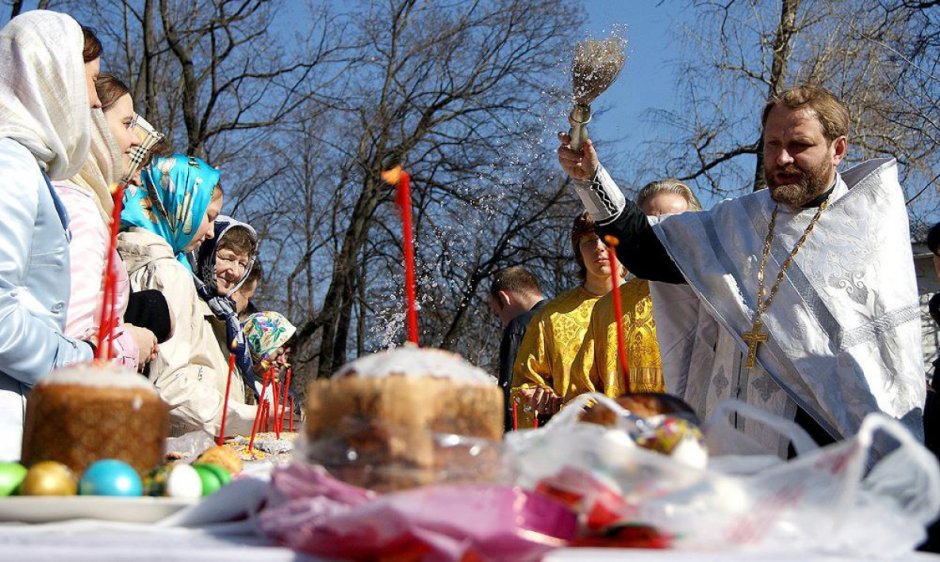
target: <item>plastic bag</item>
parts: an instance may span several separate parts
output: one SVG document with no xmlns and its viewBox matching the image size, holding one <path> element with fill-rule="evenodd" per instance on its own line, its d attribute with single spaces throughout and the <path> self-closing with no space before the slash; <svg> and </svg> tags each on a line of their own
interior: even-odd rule
<svg viewBox="0 0 940 562">
<path fill-rule="evenodd" d="M 625 503 L 620 510 L 623 520 L 650 525 L 672 537 L 675 548 L 702 550 L 744 549 L 829 552 L 888 557 L 910 552 L 925 537 L 924 528 L 940 511 L 940 469 L 935 458 L 898 422 L 879 414 L 868 415 L 855 437 L 820 449 L 793 423 L 764 413 L 738 401 L 730 401 L 705 423 L 705 440 L 721 452 L 735 454 L 711 456 L 708 468 L 697 468 L 632 445 L 601 427 L 589 427 L 577 421 L 579 403 L 572 403 L 543 428 L 508 437 L 506 460 L 520 485 L 534 486 L 567 470 L 577 469 L 619 487 Z M 764 423 L 792 438 L 801 455 L 788 462 L 771 456 L 746 454 L 759 451 L 728 431 L 727 416 L 732 411 Z M 878 436 L 889 436 L 899 445 L 890 453 L 871 464 L 872 441 Z M 584 399 L 606 403 L 603 397 L 593 395 Z"/>
<path fill-rule="evenodd" d="M 265 534 L 292 548 L 323 556 L 357 560 L 487 561 L 508 560 L 518 561 L 537 560 L 548 551 L 564 545 L 575 536 L 575 515 L 562 505 L 544 496 L 508 486 L 487 485 L 431 486 L 382 496 L 335 480 L 321 468 L 295 463 L 274 469 L 268 504 L 258 517 L 260 527 Z"/>
<path fill-rule="evenodd" d="M 489 482 L 497 479 L 500 466 L 501 443 L 484 439 L 387 424 L 378 424 L 361 420 L 349 419 L 344 422 L 342 429 L 313 440 L 306 439 L 296 444 L 295 457 L 324 467 L 337 478 L 356 485 L 382 492 L 433 484 L 454 483 Z"/>
</svg>

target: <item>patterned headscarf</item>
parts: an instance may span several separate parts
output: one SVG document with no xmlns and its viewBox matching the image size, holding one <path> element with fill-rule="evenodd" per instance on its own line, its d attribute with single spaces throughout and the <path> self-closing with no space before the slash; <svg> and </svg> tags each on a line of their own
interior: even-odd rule
<svg viewBox="0 0 940 562">
<path fill-rule="evenodd" d="M 157 157 L 142 173 L 142 188 L 127 187 L 124 200 L 124 208 L 121 215 L 122 226 L 134 226 L 161 236 L 172 248 L 178 260 L 187 270 L 192 271 L 192 266 L 183 250 L 192 240 L 209 206 L 213 190 L 219 182 L 220 172 L 198 158 L 178 154 L 170 157 Z"/>
<path fill-rule="evenodd" d="M 272 311 L 254 313 L 245 321 L 244 330 L 250 350 L 260 359 L 264 360 L 271 356 L 280 348 L 294 335 L 296 329 L 282 314 Z"/>
</svg>

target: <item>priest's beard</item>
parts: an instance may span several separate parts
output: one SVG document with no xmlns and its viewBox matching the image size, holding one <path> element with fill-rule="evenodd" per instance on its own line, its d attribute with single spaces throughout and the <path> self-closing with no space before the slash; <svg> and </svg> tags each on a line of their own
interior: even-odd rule
<svg viewBox="0 0 940 562">
<path fill-rule="evenodd" d="M 765 180 L 770 189 L 774 201 L 795 207 L 799 207 L 811 201 L 826 191 L 829 186 L 830 179 L 833 169 L 831 162 L 823 161 L 817 166 L 804 170 L 794 164 L 781 168 L 770 170 L 765 166 Z M 795 183 L 778 185 L 773 178 L 775 172 L 779 172 L 789 175 L 797 175 L 801 178 Z"/>
</svg>

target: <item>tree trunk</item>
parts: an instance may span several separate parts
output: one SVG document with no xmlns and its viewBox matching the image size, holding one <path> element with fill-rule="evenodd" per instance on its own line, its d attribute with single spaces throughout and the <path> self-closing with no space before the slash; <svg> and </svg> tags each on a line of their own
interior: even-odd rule
<svg viewBox="0 0 940 562">
<path fill-rule="evenodd" d="M 769 79 L 768 99 L 778 95 L 784 88 L 787 76 L 787 69 L 792 50 L 791 42 L 796 32 L 796 16 L 802 0 L 781 0 L 781 11 L 780 20 L 774 36 L 771 72 Z M 763 141 L 762 131 L 757 143 L 758 148 L 756 153 L 757 159 L 753 186 L 753 190 L 757 191 L 766 187 L 763 169 Z"/>
</svg>

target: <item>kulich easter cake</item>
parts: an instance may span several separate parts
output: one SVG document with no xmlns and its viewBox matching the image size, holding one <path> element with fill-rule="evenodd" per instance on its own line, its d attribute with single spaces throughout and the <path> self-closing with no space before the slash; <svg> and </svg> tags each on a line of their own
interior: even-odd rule
<svg viewBox="0 0 940 562">
<path fill-rule="evenodd" d="M 442 482 L 465 482 L 489 479 L 496 469 L 496 450 L 502 438 L 502 392 L 493 378 L 455 354 L 441 350 L 404 347 L 365 356 L 342 367 L 331 379 L 311 382 L 307 390 L 304 452 L 308 461 L 324 465 L 334 475 L 353 484 L 384 491 Z"/>
<path fill-rule="evenodd" d="M 39 381 L 28 396 L 22 446 L 22 462 L 27 466 L 46 460 L 61 462 L 80 475 L 91 464 L 100 459 L 116 459 L 129 463 L 142 477 L 162 461 L 169 425 L 169 407 L 157 394 L 151 383 L 146 378 L 111 364 L 84 364 L 54 371 Z"/>
</svg>

